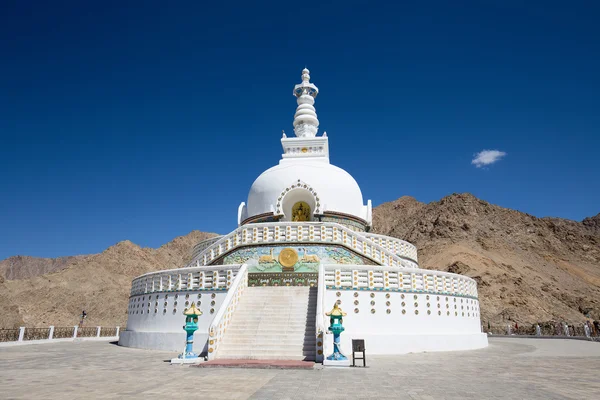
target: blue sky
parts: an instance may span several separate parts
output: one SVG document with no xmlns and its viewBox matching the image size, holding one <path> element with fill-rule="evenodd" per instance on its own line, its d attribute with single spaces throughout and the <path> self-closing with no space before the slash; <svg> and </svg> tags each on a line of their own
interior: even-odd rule
<svg viewBox="0 0 600 400">
<path fill-rule="evenodd" d="M 600 73 L 600 9 L 597 2 L 506 1 L 376 2 L 214 2 L 29 2 L 4 0 L 0 7 L 0 259 L 13 255 L 52 256 L 95 253 L 126 238 L 143 246 L 156 247 L 193 229 L 226 233 L 236 227 L 237 210 L 256 176 L 279 161 L 281 129 L 291 134 L 296 102 L 291 92 L 306 64 L 320 90 L 316 104 L 321 126 L 330 138 L 331 162 L 351 172 L 375 206 L 408 194 L 426 203 L 455 192 L 469 192 L 489 202 L 539 216 L 554 216 L 578 220 L 600 212 Z M 496 162 L 479 167 L 471 162 L 482 149 L 507 153 Z"/>
</svg>

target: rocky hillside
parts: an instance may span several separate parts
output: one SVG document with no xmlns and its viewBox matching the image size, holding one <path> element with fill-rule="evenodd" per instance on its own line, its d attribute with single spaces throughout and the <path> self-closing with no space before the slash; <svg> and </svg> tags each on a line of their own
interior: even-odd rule
<svg viewBox="0 0 600 400">
<path fill-rule="evenodd" d="M 27 326 L 70 326 L 78 324 L 78 317 L 84 308 L 88 314 L 87 325 L 125 326 L 127 302 L 132 278 L 155 270 L 181 267 L 188 259 L 192 246 L 202 240 L 215 236 L 215 234 L 194 231 L 185 236 L 179 237 L 157 249 L 143 248 L 129 241 L 122 241 L 98 254 L 86 256 L 65 257 L 66 261 L 58 261 L 53 264 L 50 259 L 39 259 L 27 257 L 12 257 L 4 261 L 0 265 L 12 265 L 13 269 L 0 269 L 0 306 L 3 311 L 0 317 L 0 327 Z M 20 265 L 25 272 L 16 271 L 15 265 Z M 27 279 L 20 279 L 27 274 L 34 277 Z M 32 264 L 26 264 L 24 260 L 31 260 Z M 5 276 L 4 271 L 13 271 Z M 52 272 L 44 273 L 50 268 Z"/>
<path fill-rule="evenodd" d="M 420 265 L 425 268 L 439 269 L 471 276 L 478 281 L 483 323 L 499 324 L 509 321 L 522 324 L 552 320 L 583 322 L 586 314 L 595 319 L 600 319 L 600 214 L 580 222 L 554 218 L 540 218 L 487 203 L 469 194 L 454 194 L 427 205 L 407 196 L 374 209 L 374 231 L 406 240 L 418 245 Z M 194 231 L 157 249 L 142 248 L 129 241 L 120 242 L 99 254 L 51 259 L 39 259 L 28 257 L 12 257 L 0 263 L 0 327 L 64 325 L 75 325 L 82 308 L 88 312 L 87 325 L 125 325 L 127 301 L 132 278 L 149 271 L 184 266 L 193 244 L 216 235 Z"/>
<path fill-rule="evenodd" d="M 421 203 L 410 197 L 403 197 L 393 202 L 382 204 L 374 210 L 374 231 L 403 239 L 418 245 L 420 265 L 425 268 L 444 270 L 468 275 L 478 281 L 483 321 L 495 324 L 512 321 L 520 324 L 551 320 L 584 321 L 586 314 L 595 319 L 600 319 L 600 214 L 580 222 L 556 218 L 537 218 L 527 214 L 493 205 L 468 194 L 454 194 L 429 204 Z"/>
<path fill-rule="evenodd" d="M 0 275 L 9 280 L 22 279 L 26 279 L 52 272 L 58 271 L 67 267 L 72 264 L 85 259 L 86 256 L 71 256 L 52 258 L 44 258 L 25 256 L 14 256 L 0 261 Z"/>
</svg>

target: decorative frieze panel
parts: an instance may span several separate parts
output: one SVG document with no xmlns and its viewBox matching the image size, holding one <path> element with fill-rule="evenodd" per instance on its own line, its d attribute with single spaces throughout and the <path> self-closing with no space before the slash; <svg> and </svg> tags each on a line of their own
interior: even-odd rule
<svg viewBox="0 0 600 400">
<path fill-rule="evenodd" d="M 416 250 L 414 246 L 410 247 L 403 242 L 392 238 L 384 243 L 378 236 L 377 241 L 383 243 L 387 248 L 373 241 L 369 235 L 362 232 L 356 232 L 336 223 L 290 222 L 284 223 L 278 223 L 256 224 L 252 226 L 248 225 L 240 227 L 231 233 L 225 236 L 207 248 L 186 266 L 194 268 L 197 264 L 210 265 L 222 256 L 241 246 L 277 243 L 292 243 L 296 242 L 319 243 L 336 243 L 341 244 L 357 253 L 378 263 L 400 268 L 412 268 L 419 267 L 416 263 Z M 393 246 L 389 243 L 399 243 Z"/>
<path fill-rule="evenodd" d="M 285 272 L 308 273 L 316 273 L 320 262 L 346 264 L 360 264 L 371 265 L 376 264 L 371 260 L 357 254 L 340 245 L 321 245 L 313 244 L 300 246 L 291 244 L 287 245 L 266 246 L 268 245 L 244 247 L 236 250 L 214 261 L 213 265 L 224 264 L 237 264 L 248 263 L 250 273 L 276 273 Z"/>
<path fill-rule="evenodd" d="M 248 286 L 310 286 L 312 287 L 317 285 L 318 277 L 318 273 L 249 273 L 248 280 Z"/>
</svg>

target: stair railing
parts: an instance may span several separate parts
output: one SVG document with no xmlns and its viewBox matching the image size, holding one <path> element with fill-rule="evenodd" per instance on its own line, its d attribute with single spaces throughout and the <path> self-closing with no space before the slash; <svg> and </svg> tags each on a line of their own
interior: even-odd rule
<svg viewBox="0 0 600 400">
<path fill-rule="evenodd" d="M 324 305 L 326 288 L 325 283 L 325 271 L 323 263 L 320 262 L 318 271 L 317 294 L 317 299 L 315 323 L 316 333 L 316 343 L 315 362 L 323 362 L 324 354 L 323 355 L 324 349 L 323 343 L 325 331 Z"/>
<path fill-rule="evenodd" d="M 240 268 L 223 302 L 209 328 L 208 349 L 208 360 L 213 360 L 216 356 L 217 350 L 230 323 L 236 307 L 244 291 L 248 285 L 248 268 L 247 264 L 243 264 Z"/>
</svg>

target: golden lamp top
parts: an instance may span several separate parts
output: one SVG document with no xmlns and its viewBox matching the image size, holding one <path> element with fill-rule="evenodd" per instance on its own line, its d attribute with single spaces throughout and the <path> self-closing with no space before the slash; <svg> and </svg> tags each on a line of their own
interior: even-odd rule
<svg viewBox="0 0 600 400">
<path fill-rule="evenodd" d="M 337 303 L 335 303 L 333 309 L 329 312 L 325 314 L 328 316 L 345 316 L 348 315 L 344 312 L 343 312 L 341 308 L 339 308 Z"/>
<path fill-rule="evenodd" d="M 184 310 L 183 314 L 187 316 L 194 315 L 202 315 L 202 311 L 201 310 L 197 308 L 194 302 L 192 302 L 191 306 L 188 308 Z"/>
</svg>

